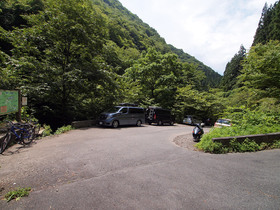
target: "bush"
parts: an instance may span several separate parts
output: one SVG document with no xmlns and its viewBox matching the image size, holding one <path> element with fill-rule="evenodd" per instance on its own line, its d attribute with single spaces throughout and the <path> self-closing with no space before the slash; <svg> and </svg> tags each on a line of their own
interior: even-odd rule
<svg viewBox="0 0 280 210">
<path fill-rule="evenodd" d="M 45 125 L 45 123 L 43 126 L 44 130 L 42 134 L 43 138 L 44 137 L 52 135 L 52 130 L 50 126 L 49 125 Z"/>
<path fill-rule="evenodd" d="M 260 150 L 260 146 L 254 141 L 253 140 L 245 139 L 243 143 L 241 143 L 240 152 L 251 152 L 258 151 Z"/>
<path fill-rule="evenodd" d="M 252 152 L 259 151 L 267 149 L 275 149 L 280 148 L 280 140 L 276 140 L 272 143 L 268 143 L 262 142 L 261 144 L 257 144 L 254 140 L 246 139 L 241 143 L 234 139 L 230 141 L 229 145 L 224 145 L 221 143 L 215 142 L 215 144 L 212 140 L 212 138 L 223 137 L 227 137 L 222 134 L 227 130 L 232 130 L 228 128 L 224 129 L 215 128 L 208 133 L 203 136 L 200 142 L 195 145 L 197 148 L 206 152 L 217 154 L 222 154 L 232 152 Z"/>
<path fill-rule="evenodd" d="M 66 126 L 65 126 L 58 128 L 54 134 L 57 135 L 64 133 L 68 131 L 73 130 L 73 127 L 70 125 Z"/>
<path fill-rule="evenodd" d="M 242 143 L 240 143 L 235 140 L 230 142 L 229 146 L 227 146 L 217 143 L 212 142 L 212 138 L 225 137 L 230 137 L 248 135 L 261 134 L 279 132 L 280 128 L 280 117 L 279 110 L 270 109 L 263 111 L 259 109 L 253 110 L 242 108 L 228 108 L 226 118 L 232 119 L 233 125 L 234 126 L 218 128 L 213 128 L 208 134 L 204 134 L 200 142 L 196 146 L 197 148 L 202 150 L 206 152 L 215 153 L 238 152 L 245 152 L 256 151 L 266 149 L 276 148 L 280 148 L 280 141 L 276 141 L 272 144 L 263 143 L 259 145 L 255 142 L 247 139 Z"/>
</svg>

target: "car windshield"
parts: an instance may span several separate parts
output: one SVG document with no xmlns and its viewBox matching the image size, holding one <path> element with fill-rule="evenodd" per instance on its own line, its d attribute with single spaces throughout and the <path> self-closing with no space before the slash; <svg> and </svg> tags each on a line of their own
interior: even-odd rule
<svg viewBox="0 0 280 210">
<path fill-rule="evenodd" d="M 120 109 L 122 107 L 114 107 L 109 110 L 105 112 L 109 113 L 117 113 Z"/>
<path fill-rule="evenodd" d="M 221 119 L 217 121 L 219 122 L 217 123 L 226 124 L 230 124 L 230 121 L 229 120 Z"/>
</svg>

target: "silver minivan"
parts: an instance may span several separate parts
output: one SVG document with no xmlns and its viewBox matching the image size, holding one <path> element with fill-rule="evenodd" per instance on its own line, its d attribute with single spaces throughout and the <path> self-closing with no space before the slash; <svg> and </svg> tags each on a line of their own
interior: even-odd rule
<svg viewBox="0 0 280 210">
<path fill-rule="evenodd" d="M 98 124 L 101 126 L 110 126 L 114 128 L 116 128 L 120 126 L 121 125 L 132 125 L 141 126 L 142 123 L 145 123 L 145 112 L 144 108 L 139 107 L 123 106 L 115 106 L 114 108 L 105 112 L 101 113 L 99 117 Z"/>
</svg>

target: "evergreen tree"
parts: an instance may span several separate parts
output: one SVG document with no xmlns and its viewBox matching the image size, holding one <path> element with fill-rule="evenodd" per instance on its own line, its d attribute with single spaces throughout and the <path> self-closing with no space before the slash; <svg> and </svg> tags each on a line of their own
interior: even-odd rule
<svg viewBox="0 0 280 210">
<path fill-rule="evenodd" d="M 253 46 L 257 45 L 258 43 L 265 44 L 271 40 L 280 40 L 280 5 L 279 1 L 272 6 L 268 7 L 267 2 L 264 6 L 260 20 L 254 37 Z"/>
<path fill-rule="evenodd" d="M 268 35 L 269 40 L 266 41 L 273 40 L 280 40 L 280 3 L 278 2 L 279 3 L 275 3 L 275 4 L 272 11 L 271 18 L 271 22 L 269 30 L 269 34 Z"/>
<path fill-rule="evenodd" d="M 235 54 L 231 61 L 227 63 L 223 78 L 221 83 L 221 87 L 225 90 L 223 91 L 228 91 L 233 89 L 236 88 L 237 78 L 241 73 L 242 68 L 242 62 L 244 59 L 246 55 L 246 50 L 242 44 L 240 47 L 240 49 L 237 54 Z"/>
<path fill-rule="evenodd" d="M 267 25 L 269 22 L 269 20 L 268 20 L 270 16 L 268 13 L 269 13 L 269 10 L 266 2 L 265 4 L 262 11 L 261 17 L 259 21 L 258 27 L 255 34 L 254 38 L 253 45 L 256 45 L 258 43 L 263 43 L 266 39 L 267 41 Z"/>
</svg>

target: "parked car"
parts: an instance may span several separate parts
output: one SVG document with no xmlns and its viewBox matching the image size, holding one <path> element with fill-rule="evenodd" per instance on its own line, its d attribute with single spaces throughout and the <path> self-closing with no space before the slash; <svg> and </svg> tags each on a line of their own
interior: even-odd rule
<svg viewBox="0 0 280 210">
<path fill-rule="evenodd" d="M 170 110 L 165 109 L 158 107 L 149 107 L 146 112 L 146 122 L 151 125 L 152 123 L 156 123 L 158 125 L 164 125 L 166 123 L 173 125 L 175 121 L 175 117 L 172 115 Z"/>
<path fill-rule="evenodd" d="M 231 120 L 229 119 L 219 119 L 215 122 L 214 127 L 221 127 L 228 126 L 226 127 L 231 126 L 232 126 Z"/>
<path fill-rule="evenodd" d="M 191 115 L 187 115 L 183 120 L 183 124 L 192 125 L 194 125 L 199 124 L 204 125 L 204 123 L 202 123 L 202 121 L 196 118 Z"/>
<path fill-rule="evenodd" d="M 141 126 L 141 124 L 145 122 L 145 112 L 144 108 L 132 106 L 117 106 L 107 111 L 100 114 L 98 122 L 98 125 L 103 126 L 113 126 L 111 127 L 116 128 L 122 125 L 132 125 Z"/>
</svg>

